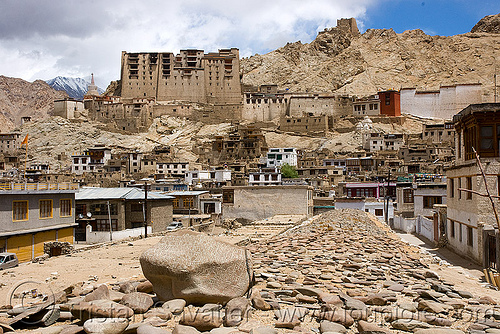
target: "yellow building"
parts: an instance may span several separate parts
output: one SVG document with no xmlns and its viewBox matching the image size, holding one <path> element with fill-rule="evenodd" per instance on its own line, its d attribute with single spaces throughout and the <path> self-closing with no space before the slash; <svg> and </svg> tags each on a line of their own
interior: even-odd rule
<svg viewBox="0 0 500 334">
<path fill-rule="evenodd" d="M 26 262 L 44 254 L 44 243 L 55 241 L 74 243 L 75 213 L 75 193 L 78 187 L 74 184 L 9 183 L 0 184 L 0 252 L 9 252 L 16 253 L 20 262 Z"/>
</svg>

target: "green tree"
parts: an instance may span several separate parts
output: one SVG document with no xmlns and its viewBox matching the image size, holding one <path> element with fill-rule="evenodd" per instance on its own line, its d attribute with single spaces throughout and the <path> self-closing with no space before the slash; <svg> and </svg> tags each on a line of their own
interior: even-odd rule
<svg viewBox="0 0 500 334">
<path fill-rule="evenodd" d="M 285 164 L 281 166 L 281 173 L 283 178 L 299 178 L 298 173 L 295 167 L 288 164 Z"/>
</svg>

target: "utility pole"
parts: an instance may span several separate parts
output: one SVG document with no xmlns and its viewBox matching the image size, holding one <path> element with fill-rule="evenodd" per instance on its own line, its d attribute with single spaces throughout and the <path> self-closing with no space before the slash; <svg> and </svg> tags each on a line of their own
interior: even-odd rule
<svg viewBox="0 0 500 334">
<path fill-rule="evenodd" d="M 113 241 L 112 236 L 112 224 L 110 210 L 110 203 L 111 202 L 107 201 L 108 215 L 109 224 L 110 234 L 110 241 Z"/>
<path fill-rule="evenodd" d="M 496 68 L 495 66 L 494 82 L 494 102 L 497 103 L 497 79 Z"/>
<path fill-rule="evenodd" d="M 385 204 L 384 202 L 385 220 L 386 224 L 388 224 L 388 218 L 389 204 L 389 200 L 390 196 L 389 195 L 390 182 L 391 172 L 389 167 L 387 183 L 387 187 L 385 193 Z"/>
<path fill-rule="evenodd" d="M 147 238 L 148 219 L 148 207 L 147 203 L 148 197 L 148 185 L 146 180 L 144 184 L 145 191 L 144 210 L 144 220 L 145 234 L 145 238 Z"/>
</svg>

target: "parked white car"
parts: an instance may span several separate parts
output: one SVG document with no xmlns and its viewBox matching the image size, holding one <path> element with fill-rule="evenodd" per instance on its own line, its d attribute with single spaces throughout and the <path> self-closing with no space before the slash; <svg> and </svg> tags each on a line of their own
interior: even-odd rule
<svg viewBox="0 0 500 334">
<path fill-rule="evenodd" d="M 15 253 L 11 253 L 3 252 L 5 253 L 0 253 L 0 270 L 6 269 L 18 266 L 19 262 L 16 254 Z"/>
<path fill-rule="evenodd" d="M 180 222 L 175 222 L 175 221 L 171 223 L 167 226 L 167 231 L 172 231 L 183 227 L 183 224 Z"/>
</svg>

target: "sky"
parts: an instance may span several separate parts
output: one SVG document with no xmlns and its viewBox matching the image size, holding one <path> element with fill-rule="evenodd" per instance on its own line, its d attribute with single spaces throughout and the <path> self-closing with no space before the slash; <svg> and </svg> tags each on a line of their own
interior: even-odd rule
<svg viewBox="0 0 500 334">
<path fill-rule="evenodd" d="M 314 39 L 319 31 L 336 26 L 336 19 L 354 17 L 361 32 L 374 28 L 392 28 L 398 33 L 412 29 L 422 29 L 426 34 L 448 36 L 468 32 L 484 16 L 500 13 L 500 0 L 346 0 L 254 0 L 250 1 L 232 0 L 185 0 L 181 1 L 163 0 L 0 0 L 0 75 L 20 78 L 30 81 L 38 79 L 47 80 L 57 76 L 78 77 L 90 80 L 90 74 L 94 73 L 96 84 L 105 89 L 110 81 L 119 79 L 121 52 L 177 52 L 181 49 L 195 48 L 213 52 L 221 48 L 239 47 L 241 57 L 267 53 L 290 42 L 308 43 Z"/>
</svg>

